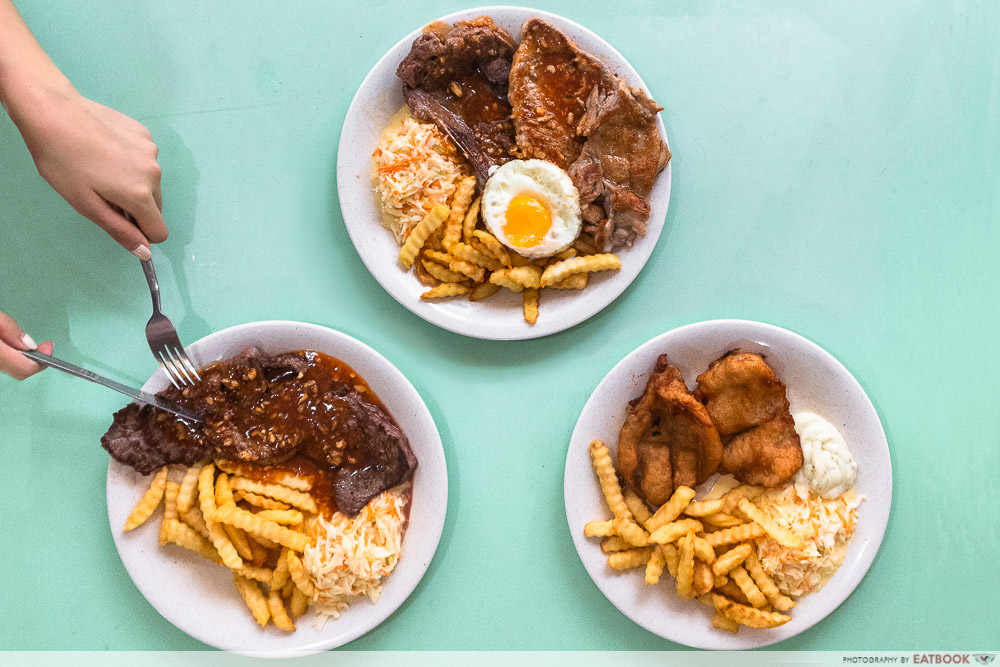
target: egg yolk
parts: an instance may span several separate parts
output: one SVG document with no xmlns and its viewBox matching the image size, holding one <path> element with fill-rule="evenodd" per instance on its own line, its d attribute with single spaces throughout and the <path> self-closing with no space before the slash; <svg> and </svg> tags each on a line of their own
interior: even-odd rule
<svg viewBox="0 0 1000 667">
<path fill-rule="evenodd" d="M 517 195 L 511 199 L 506 210 L 503 232 L 507 239 L 516 247 L 530 248 L 539 245 L 550 229 L 552 224 L 551 216 L 545 204 L 533 195 Z"/>
</svg>

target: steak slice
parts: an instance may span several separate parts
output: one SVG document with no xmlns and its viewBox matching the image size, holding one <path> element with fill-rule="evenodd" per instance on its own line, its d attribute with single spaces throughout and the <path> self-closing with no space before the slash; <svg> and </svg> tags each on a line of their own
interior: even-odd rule
<svg viewBox="0 0 1000 667">
<path fill-rule="evenodd" d="M 508 80 L 515 44 L 511 36 L 488 17 L 482 16 L 470 21 L 459 21 L 453 27 L 441 22 L 432 23 L 414 40 L 409 53 L 397 66 L 397 75 L 403 83 L 403 93 L 413 117 L 436 124 L 450 136 L 474 167 L 480 187 L 484 186 L 490 167 L 502 164 L 511 159 L 517 148 L 508 99 Z"/>
<path fill-rule="evenodd" d="M 607 90 L 616 84 L 613 75 L 601 61 L 582 50 L 561 31 L 539 17 L 531 17 L 523 24 L 520 44 L 514 56 L 510 74 L 509 93 L 518 145 L 527 156 L 550 161 L 565 170 L 579 157 L 585 138 L 576 130 L 586 111 L 586 101 L 593 90 Z"/>
<path fill-rule="evenodd" d="M 176 431 L 171 430 L 168 424 L 178 424 L 172 418 L 168 421 L 157 421 L 157 416 L 165 414 L 149 406 L 132 403 L 115 413 L 111 427 L 101 438 L 101 445 L 113 458 L 145 475 L 166 465 L 177 463 L 189 466 L 209 455 L 213 449 L 203 438 L 181 439 Z"/>
<path fill-rule="evenodd" d="M 346 386 L 333 392 L 335 399 L 342 406 L 334 436 L 325 442 L 362 442 L 366 444 L 365 452 L 353 464 L 348 461 L 336 467 L 333 479 L 333 487 L 338 508 L 346 514 L 354 516 L 373 498 L 385 491 L 410 479 L 418 463 L 405 435 L 393 419 L 378 406 L 365 401 L 356 391 Z M 310 452 L 314 460 L 325 460 L 331 463 L 339 459 L 328 449 L 324 452 Z"/>
<path fill-rule="evenodd" d="M 315 352 L 291 352 L 267 357 L 254 348 L 248 348 L 240 354 L 202 369 L 202 383 L 180 390 L 171 387 L 158 394 L 203 415 L 205 423 L 191 424 L 152 407 L 132 404 L 117 412 L 101 443 L 113 458 L 146 475 L 167 464 L 190 464 L 214 458 L 264 465 L 282 464 L 299 453 L 324 468 L 339 510 L 352 516 L 379 494 L 410 479 L 417 463 L 405 435 L 374 394 L 363 394 L 368 388 L 347 384 L 324 372 Z"/>
</svg>

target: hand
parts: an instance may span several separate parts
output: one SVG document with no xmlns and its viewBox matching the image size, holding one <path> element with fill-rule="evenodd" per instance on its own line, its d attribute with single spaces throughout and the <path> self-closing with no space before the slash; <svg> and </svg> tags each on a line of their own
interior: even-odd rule
<svg viewBox="0 0 1000 667">
<path fill-rule="evenodd" d="M 18 124 L 40 174 L 73 208 L 105 230 L 116 242 L 141 259 L 151 259 L 149 244 L 165 241 L 168 233 L 161 214 L 160 168 L 157 161 L 158 150 L 147 128 L 131 118 L 83 97 L 70 86 L 46 88 L 38 93 L 43 102 L 33 105 L 34 113 L 22 116 Z M 135 223 L 126 218 L 129 214 Z"/>
<path fill-rule="evenodd" d="M 37 349 L 32 338 L 24 333 L 13 318 L 0 311 L 0 371 L 9 375 L 18 380 L 22 380 L 44 369 L 44 367 L 22 355 L 19 350 Z M 51 354 L 53 346 L 52 342 L 46 342 L 37 347 L 40 352 Z"/>
</svg>

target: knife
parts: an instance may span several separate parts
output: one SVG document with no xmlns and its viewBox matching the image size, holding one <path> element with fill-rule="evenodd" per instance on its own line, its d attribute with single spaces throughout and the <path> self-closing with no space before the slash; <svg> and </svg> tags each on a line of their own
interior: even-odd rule
<svg viewBox="0 0 1000 667">
<path fill-rule="evenodd" d="M 132 398 L 141 403 L 147 404 L 171 413 L 191 422 L 202 423 L 204 418 L 172 402 L 149 393 L 122 384 L 47 354 L 33 350 L 31 351 L 21 351 L 23 355 L 41 364 L 47 365 L 69 374 L 109 388 L 115 390 Z"/>
</svg>

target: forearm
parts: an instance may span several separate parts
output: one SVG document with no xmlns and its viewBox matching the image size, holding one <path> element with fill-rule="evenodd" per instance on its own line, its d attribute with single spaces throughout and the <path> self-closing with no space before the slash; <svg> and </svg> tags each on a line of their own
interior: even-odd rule
<svg viewBox="0 0 1000 667">
<path fill-rule="evenodd" d="M 0 0 L 0 101 L 19 128 L 28 120 L 44 98 L 54 93 L 65 94 L 73 90 L 72 86 L 53 63 L 34 37 L 10 0 Z"/>
</svg>

